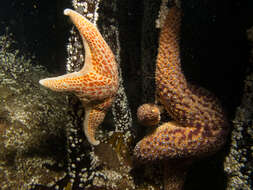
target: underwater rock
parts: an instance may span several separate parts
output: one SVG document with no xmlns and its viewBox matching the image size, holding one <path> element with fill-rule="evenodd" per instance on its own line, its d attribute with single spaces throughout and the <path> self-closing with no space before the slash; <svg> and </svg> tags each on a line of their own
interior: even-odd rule
<svg viewBox="0 0 253 190">
<path fill-rule="evenodd" d="M 248 69 L 252 72 L 245 78 L 244 90 L 241 105 L 237 109 L 233 122 L 234 126 L 231 136 L 231 143 L 229 152 L 224 163 L 224 169 L 228 176 L 227 190 L 235 189 L 246 190 L 252 189 L 253 169 L 253 108 L 253 103 L 252 99 L 253 95 L 253 70 L 252 66 Z M 251 44 L 250 59 L 251 65 L 253 62 L 253 26 L 247 31 L 249 43 Z"/>
<path fill-rule="evenodd" d="M 36 184 L 51 186 L 57 181 L 66 176 L 66 150 L 65 129 L 67 124 L 73 122 L 73 118 L 68 115 L 72 108 L 68 105 L 68 96 L 63 94 L 58 94 L 45 89 L 38 84 L 39 79 L 49 75 L 43 67 L 38 65 L 31 59 L 26 57 L 13 47 L 13 41 L 10 34 L 7 33 L 0 37 L 0 130 L 0 186 L 2 190 L 28 189 Z"/>
</svg>

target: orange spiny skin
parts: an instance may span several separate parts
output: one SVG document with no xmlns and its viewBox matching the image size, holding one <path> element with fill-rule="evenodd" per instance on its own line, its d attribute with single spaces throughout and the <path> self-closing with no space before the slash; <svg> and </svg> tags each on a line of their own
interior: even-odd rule
<svg viewBox="0 0 253 190">
<path fill-rule="evenodd" d="M 160 120 L 160 111 L 158 106 L 154 104 L 144 104 L 140 106 L 137 111 L 137 117 L 140 123 L 145 126 L 157 126 L 159 124 Z"/>
<path fill-rule="evenodd" d="M 63 75 L 58 77 L 48 78 L 40 80 L 40 84 L 55 91 L 67 91 L 72 92 L 79 97 L 85 109 L 84 132 L 89 142 L 94 145 L 98 145 L 100 143 L 95 138 L 95 134 L 96 128 L 100 125 L 104 118 L 107 110 L 111 105 L 118 89 L 118 68 L 113 54 L 110 48 L 105 41 L 96 27 L 84 17 L 75 11 L 69 9 L 65 9 L 64 14 L 69 16 L 72 21 L 79 31 L 83 40 L 85 51 L 85 63 L 82 69 L 78 72 Z"/>
<path fill-rule="evenodd" d="M 179 51 L 179 39 L 181 16 L 181 10 L 173 6 L 170 10 L 167 16 L 165 24 L 162 29 L 160 34 L 159 47 L 156 65 L 156 94 L 157 98 L 163 105 L 168 114 L 175 120 L 175 121 L 166 123 L 160 126 L 154 131 L 139 142 L 135 148 L 135 154 L 138 159 L 146 161 L 148 160 L 185 158 L 205 156 L 205 155 L 210 154 L 220 149 L 225 142 L 228 131 L 228 123 L 223 110 L 218 100 L 208 91 L 200 87 L 194 86 L 188 83 L 187 82 L 181 70 Z"/>
</svg>

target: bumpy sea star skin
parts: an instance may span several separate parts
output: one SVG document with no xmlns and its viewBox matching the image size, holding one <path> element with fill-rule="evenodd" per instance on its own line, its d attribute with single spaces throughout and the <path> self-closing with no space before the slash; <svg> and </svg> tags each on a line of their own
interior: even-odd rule
<svg viewBox="0 0 253 190">
<path fill-rule="evenodd" d="M 146 160 L 174 159 L 183 158 L 198 157 L 207 155 L 217 151 L 225 142 L 228 131 L 228 123 L 224 112 L 218 100 L 208 91 L 202 88 L 189 84 L 186 79 L 181 70 L 179 51 L 179 39 L 181 16 L 181 10 L 175 7 L 172 7 L 169 12 L 160 34 L 159 47 L 156 65 L 156 90 L 157 100 L 161 102 L 168 113 L 173 119 L 175 121 L 165 123 L 157 128 L 152 134 L 148 135 L 137 144 L 135 148 L 135 154 L 139 160 Z"/>
<path fill-rule="evenodd" d="M 39 81 L 41 85 L 42 85 L 55 91 L 67 91 L 72 92 L 79 97 L 85 109 L 84 132 L 89 142 L 94 145 L 98 145 L 99 141 L 95 139 L 95 132 L 98 126 L 100 125 L 104 118 L 107 110 L 111 105 L 118 89 L 118 68 L 113 54 L 110 48 L 105 41 L 96 27 L 80 14 L 70 9 L 65 9 L 64 14 L 69 16 L 79 31 L 83 40 L 85 51 L 85 63 L 82 69 L 78 72 L 63 75 L 58 77 L 48 78 Z"/>
<path fill-rule="evenodd" d="M 137 111 L 137 117 L 140 123 L 145 126 L 155 126 L 159 124 L 160 120 L 160 110 L 158 106 L 154 104 L 144 104 L 140 106 Z"/>
</svg>

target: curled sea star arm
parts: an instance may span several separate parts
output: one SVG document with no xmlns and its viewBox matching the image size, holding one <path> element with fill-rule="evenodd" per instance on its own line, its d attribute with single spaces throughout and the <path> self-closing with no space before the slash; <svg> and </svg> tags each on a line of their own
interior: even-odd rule
<svg viewBox="0 0 253 190">
<path fill-rule="evenodd" d="M 204 133 L 205 133 L 203 128 L 189 127 L 184 127 L 175 122 L 168 122 L 163 124 L 157 128 L 152 133 L 148 135 L 144 138 L 136 145 L 135 149 L 135 153 L 138 159 L 147 161 L 169 159 L 182 159 L 205 156 L 210 154 L 214 152 L 224 144 L 224 139 L 226 135 L 222 130 L 218 130 L 217 132 L 213 133 L 212 137 L 205 138 Z"/>
<path fill-rule="evenodd" d="M 83 129 L 89 143 L 93 145 L 97 145 L 100 143 L 99 141 L 95 139 L 95 134 L 96 130 L 98 127 L 103 121 L 106 114 L 107 109 L 111 106 L 113 99 L 114 98 L 110 98 L 95 106 L 89 107 L 87 106 L 85 109 L 85 116 L 83 125 Z"/>
</svg>

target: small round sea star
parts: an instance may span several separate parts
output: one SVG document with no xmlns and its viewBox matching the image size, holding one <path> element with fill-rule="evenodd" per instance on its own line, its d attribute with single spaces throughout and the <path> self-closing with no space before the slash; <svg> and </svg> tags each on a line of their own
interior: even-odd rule
<svg viewBox="0 0 253 190">
<path fill-rule="evenodd" d="M 158 106 L 154 104 L 144 104 L 138 108 L 137 113 L 137 117 L 140 123 L 145 126 L 155 126 L 159 124 L 160 120 L 160 111 Z"/>
</svg>

